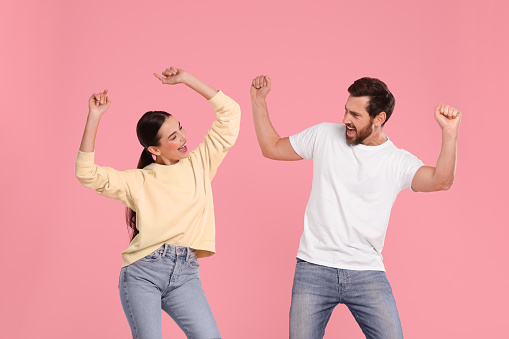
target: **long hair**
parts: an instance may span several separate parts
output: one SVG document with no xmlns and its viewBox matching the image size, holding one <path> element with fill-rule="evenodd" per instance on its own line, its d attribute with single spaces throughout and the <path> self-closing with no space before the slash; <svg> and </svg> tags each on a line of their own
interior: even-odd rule
<svg viewBox="0 0 509 339">
<path fill-rule="evenodd" d="M 144 148 L 140 156 L 137 168 L 141 169 L 154 162 L 155 162 L 152 154 L 148 151 L 148 147 L 153 146 L 159 146 L 160 140 L 159 130 L 161 126 L 172 114 L 162 111 L 149 111 L 141 117 L 137 124 L 136 130 L 138 139 L 140 143 Z M 134 239 L 139 232 L 136 226 L 136 212 L 130 208 L 126 208 L 126 222 L 128 229 L 132 231 L 130 242 Z"/>
</svg>

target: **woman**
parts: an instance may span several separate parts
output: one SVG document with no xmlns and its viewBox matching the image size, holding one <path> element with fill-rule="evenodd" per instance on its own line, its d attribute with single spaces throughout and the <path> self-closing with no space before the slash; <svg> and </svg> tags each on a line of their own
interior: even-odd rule
<svg viewBox="0 0 509 339">
<path fill-rule="evenodd" d="M 200 282 L 197 258 L 209 256 L 215 253 L 215 229 L 211 182 L 221 161 L 236 141 L 240 124 L 240 106 L 220 91 L 215 90 L 190 74 L 181 69 L 170 67 L 160 75 L 153 73 L 164 85 L 184 84 L 199 93 L 211 103 L 218 116 L 204 140 L 194 152 L 189 152 L 186 143 L 186 132 L 177 120 L 168 113 L 159 111 L 148 112 L 138 121 L 137 134 L 143 149 L 137 169 L 122 171 L 94 165 L 94 145 L 99 122 L 111 103 L 106 91 L 90 96 L 88 117 L 76 164 L 76 176 L 83 185 L 96 190 L 100 194 L 118 200 L 128 207 L 127 225 L 133 228 L 133 236 L 129 246 L 122 254 L 123 262 L 119 282 L 120 299 L 134 338 L 162 338 L 161 325 L 161 308 L 170 315 L 189 338 L 221 338 L 218 329 Z"/>
</svg>

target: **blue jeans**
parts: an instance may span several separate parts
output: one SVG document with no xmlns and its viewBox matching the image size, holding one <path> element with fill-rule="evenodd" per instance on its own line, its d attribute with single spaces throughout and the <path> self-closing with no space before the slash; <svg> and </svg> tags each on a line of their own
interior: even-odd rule
<svg viewBox="0 0 509 339">
<path fill-rule="evenodd" d="M 308 339 L 323 338 L 326 326 L 334 309 L 337 304 L 345 304 L 349 309 L 362 330 L 366 338 L 396 339 L 403 338 L 402 328 L 393 293 L 384 271 L 359 271 L 340 269 L 313 264 L 297 259 L 292 295 L 292 300 L 290 312 L 290 339 Z"/>
<path fill-rule="evenodd" d="M 189 248 L 165 244 L 154 252 L 143 258 L 121 269 L 119 281 L 119 290 L 122 306 L 132 332 L 133 338 L 150 339 L 155 338 L 162 339 L 161 322 L 161 309 L 171 316 L 188 338 L 205 339 L 220 338 L 219 330 L 199 280 L 199 264 L 197 263 L 196 252 Z"/>
</svg>

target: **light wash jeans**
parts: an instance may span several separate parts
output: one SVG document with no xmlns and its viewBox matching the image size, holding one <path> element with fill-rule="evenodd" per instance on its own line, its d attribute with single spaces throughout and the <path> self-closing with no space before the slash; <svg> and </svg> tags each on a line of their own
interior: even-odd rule
<svg viewBox="0 0 509 339">
<path fill-rule="evenodd" d="M 347 270 L 312 264 L 297 258 L 296 268 L 292 293 L 292 301 L 290 311 L 290 339 L 308 339 L 323 338 L 326 326 L 334 309 L 337 304 L 345 304 L 349 309 L 362 330 L 366 338 L 395 339 L 403 338 L 402 328 L 393 293 L 384 271 L 374 271 L 370 270 L 362 271 Z"/>
<path fill-rule="evenodd" d="M 197 261 L 195 250 L 185 247 L 181 247 L 165 244 L 149 255 L 121 269 L 119 281 L 119 290 L 121 302 L 131 330 L 133 338 L 148 339 L 162 339 L 161 322 L 161 309 L 171 316 L 188 338 L 199 339 L 215 339 L 221 337 L 215 320 L 199 280 L 199 265 Z"/>
</svg>

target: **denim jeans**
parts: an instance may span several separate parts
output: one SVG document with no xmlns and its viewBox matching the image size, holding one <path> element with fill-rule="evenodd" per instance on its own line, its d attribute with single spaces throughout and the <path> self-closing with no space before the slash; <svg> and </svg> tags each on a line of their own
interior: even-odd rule
<svg viewBox="0 0 509 339">
<path fill-rule="evenodd" d="M 161 322 L 161 309 L 171 316 L 188 338 L 205 339 L 220 338 L 219 330 L 199 280 L 199 268 L 195 251 L 189 248 L 164 244 L 160 248 L 143 258 L 121 269 L 119 281 L 119 290 L 122 306 L 132 332 L 133 338 L 150 339 L 155 338 L 162 339 Z"/>
<path fill-rule="evenodd" d="M 326 326 L 334 309 L 337 304 L 345 304 L 349 309 L 367 338 L 399 339 L 403 337 L 400 320 L 392 290 L 384 271 L 359 271 L 340 269 L 309 263 L 300 259 L 297 259 L 292 295 L 292 301 L 290 311 L 290 339 L 308 339 L 323 338 Z"/>
</svg>

